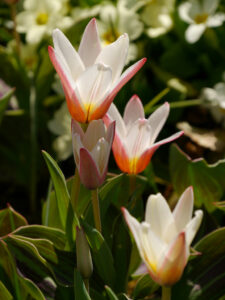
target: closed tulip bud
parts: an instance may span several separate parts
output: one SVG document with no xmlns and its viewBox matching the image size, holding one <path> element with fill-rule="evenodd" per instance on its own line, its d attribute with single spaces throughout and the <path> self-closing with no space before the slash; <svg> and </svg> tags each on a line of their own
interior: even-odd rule
<svg viewBox="0 0 225 300">
<path fill-rule="evenodd" d="M 187 263 L 189 255 L 189 248 L 201 223 L 203 213 L 201 210 L 197 210 L 194 217 L 192 219 L 193 203 L 193 191 L 192 187 L 188 187 L 181 196 L 173 212 L 172 213 L 165 199 L 161 194 L 151 195 L 148 199 L 145 216 L 145 221 L 140 223 L 133 217 L 129 213 L 125 208 L 122 209 L 124 214 L 125 219 L 135 239 L 141 257 L 147 268 L 150 275 L 154 281 L 163 286 L 170 286 L 176 283 L 180 278 Z"/>
<path fill-rule="evenodd" d="M 76 246 L 77 264 L 77 268 L 81 274 L 83 278 L 84 279 L 88 279 L 91 277 L 93 270 L 93 265 L 90 250 L 88 242 L 84 232 L 82 228 L 77 227 L 76 230 Z"/>
<path fill-rule="evenodd" d="M 101 186 L 105 179 L 107 173 L 108 163 L 109 157 L 114 136 L 115 128 L 115 122 L 112 122 L 109 126 L 107 130 L 102 120 L 95 120 L 90 123 L 85 133 L 83 131 L 78 122 L 72 119 L 72 131 L 73 149 L 75 161 L 77 168 L 78 168 L 81 181 L 87 189 L 95 189 L 100 186 Z"/>
</svg>

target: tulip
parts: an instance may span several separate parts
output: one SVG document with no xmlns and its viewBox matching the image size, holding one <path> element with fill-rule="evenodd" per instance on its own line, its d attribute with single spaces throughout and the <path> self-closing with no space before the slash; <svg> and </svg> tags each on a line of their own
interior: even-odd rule
<svg viewBox="0 0 225 300">
<path fill-rule="evenodd" d="M 142 103 L 138 96 L 134 95 L 129 101 L 126 106 L 123 118 L 122 117 L 114 104 L 111 105 L 104 119 L 105 123 L 109 124 L 112 120 L 116 120 L 116 128 L 115 137 L 112 148 L 117 165 L 123 172 L 131 174 L 137 174 L 143 171 L 147 166 L 153 154 L 159 146 L 174 140 L 181 136 L 184 132 L 179 132 L 159 142 L 155 143 L 155 141 L 167 118 L 169 113 L 169 105 L 167 102 L 159 108 L 147 119 L 145 119 L 144 110 Z"/>
<path fill-rule="evenodd" d="M 154 281 L 163 286 L 170 286 L 174 284 L 180 279 L 189 256 L 189 248 L 201 223 L 203 213 L 201 210 L 197 210 L 194 217 L 192 219 L 193 205 L 193 191 L 192 187 L 188 187 L 181 196 L 173 212 L 172 212 L 163 196 L 159 193 L 155 195 L 151 195 L 148 199 L 145 216 L 145 221 L 140 223 L 133 217 L 129 213 L 125 208 L 122 208 L 125 219 L 135 239 L 141 257 L 147 268 L 150 275 Z"/>
<path fill-rule="evenodd" d="M 53 38 L 54 48 L 49 47 L 49 52 L 50 58 L 61 80 L 65 94 L 69 111 L 73 119 L 82 123 L 86 123 L 96 119 L 100 119 L 104 116 L 113 100 L 118 92 L 137 71 L 142 67 L 146 60 L 145 58 L 139 61 L 130 67 L 121 75 L 122 70 L 126 61 L 129 44 L 129 39 L 126 33 L 120 36 L 115 42 L 110 44 L 102 49 L 96 24 L 96 20 L 92 19 L 87 26 L 84 33 L 77 53 L 69 41 L 59 29 L 53 30 Z"/>
<path fill-rule="evenodd" d="M 108 162 L 111 148 L 114 136 L 115 128 L 115 122 L 112 122 L 106 131 L 105 125 L 102 120 L 95 120 L 90 123 L 85 133 L 83 131 L 78 122 L 72 119 L 72 139 L 74 156 L 76 165 L 79 171 L 80 178 L 82 183 L 89 189 L 95 189 L 100 186 L 101 186 L 104 181 L 107 171 Z"/>
</svg>

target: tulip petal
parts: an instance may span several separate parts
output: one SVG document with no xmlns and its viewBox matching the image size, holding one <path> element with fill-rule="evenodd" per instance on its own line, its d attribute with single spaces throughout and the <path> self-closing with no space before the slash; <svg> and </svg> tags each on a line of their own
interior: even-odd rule
<svg viewBox="0 0 225 300">
<path fill-rule="evenodd" d="M 89 189 L 95 189 L 101 185 L 103 183 L 104 179 L 104 178 L 101 177 L 97 166 L 91 155 L 87 149 L 83 148 L 81 148 L 80 151 L 80 164 L 79 171 L 81 182 Z"/>
<path fill-rule="evenodd" d="M 154 233 L 162 239 L 167 242 L 171 240 L 177 233 L 175 225 L 173 216 L 165 198 L 159 193 L 155 195 L 151 195 L 148 199 L 146 208 L 145 221 L 151 225 L 151 228 Z"/>
<path fill-rule="evenodd" d="M 99 55 L 96 60 L 96 63 L 103 63 L 109 66 L 112 70 L 112 81 L 113 83 L 118 80 L 124 67 L 128 51 L 129 45 L 129 39 L 127 34 L 124 34 L 118 38 L 115 42 L 110 44 L 103 48 L 103 49 Z"/>
<path fill-rule="evenodd" d="M 142 103 L 140 99 L 137 95 L 134 95 L 128 102 L 125 108 L 124 115 L 123 119 L 126 126 L 128 129 L 136 120 L 140 119 L 144 119 L 145 118 L 144 109 Z"/>
<path fill-rule="evenodd" d="M 77 86 L 83 103 L 87 112 L 88 121 L 89 120 L 89 116 L 97 107 L 101 106 L 101 101 L 103 100 L 111 85 L 112 73 L 111 69 L 107 66 L 100 63 L 93 65 L 84 71 L 77 81 Z"/>
<path fill-rule="evenodd" d="M 186 240 L 188 247 L 191 244 L 200 226 L 203 216 L 203 212 L 201 210 L 197 210 L 196 212 L 195 210 L 195 215 L 193 219 L 188 223 L 185 229 L 186 235 Z"/>
<path fill-rule="evenodd" d="M 122 207 L 121 209 L 123 213 L 125 220 L 129 228 L 132 233 L 138 248 L 140 253 L 141 257 L 143 256 L 143 250 L 141 244 L 140 236 L 140 232 L 141 224 L 128 212 L 126 208 Z"/>
<path fill-rule="evenodd" d="M 100 138 L 91 152 L 92 157 L 96 164 L 98 168 L 100 174 L 102 175 L 105 171 L 108 165 L 108 161 L 109 155 L 111 148 L 110 148 L 108 143 L 104 138 Z"/>
<path fill-rule="evenodd" d="M 153 133 L 151 138 L 150 145 L 154 143 L 158 135 L 165 123 L 168 117 L 170 108 L 168 103 L 166 102 L 164 105 L 160 106 L 157 110 L 152 113 L 148 119 L 148 121 L 152 129 L 152 133 Z"/>
<path fill-rule="evenodd" d="M 130 172 L 130 168 L 129 157 L 127 153 L 128 152 L 125 145 L 124 144 L 123 139 L 121 139 L 119 135 L 115 131 L 115 135 L 112 148 L 114 156 L 115 159 L 117 164 L 121 171 L 125 172 L 123 173 L 128 173 Z"/>
<path fill-rule="evenodd" d="M 111 149 L 111 147 L 114 139 L 115 133 L 115 129 L 116 121 L 114 121 L 110 123 L 107 130 L 106 140 L 107 140 L 110 146 Z"/>
<path fill-rule="evenodd" d="M 189 255 L 185 240 L 185 233 L 181 232 L 177 237 L 170 245 L 164 258 L 162 261 L 158 270 L 158 283 L 161 285 L 168 286 L 172 285 L 177 282 L 180 278 L 183 272 L 185 266 L 187 262 L 188 255 Z"/>
<path fill-rule="evenodd" d="M 101 43 L 99 37 L 97 26 L 95 18 L 93 18 L 88 24 L 85 29 L 79 48 L 78 52 L 86 68 L 94 64 L 95 61 L 97 57 L 101 51 Z"/>
<path fill-rule="evenodd" d="M 113 102 L 110 106 L 109 111 L 108 109 L 107 115 L 110 119 L 111 120 L 116 121 L 116 129 L 117 135 L 118 133 L 121 138 L 125 138 L 127 133 L 125 125 L 123 120 L 118 110 L 114 104 Z"/>
<path fill-rule="evenodd" d="M 79 170 L 80 162 L 80 149 L 83 148 L 83 144 L 81 140 L 81 137 L 76 133 L 72 135 L 72 143 L 73 153 L 76 165 Z"/>
<path fill-rule="evenodd" d="M 82 141 L 84 137 L 84 133 L 83 130 L 80 125 L 76 120 L 72 119 L 71 122 L 71 127 L 72 137 L 74 134 L 78 134 L 80 137 Z"/>
<path fill-rule="evenodd" d="M 61 61 L 68 67 L 74 80 L 76 80 L 81 73 L 85 70 L 85 68 L 81 59 L 79 55 L 66 37 L 59 29 L 55 29 L 53 32 L 53 39 L 54 47 L 56 52 L 59 56 L 60 60 Z"/>
<path fill-rule="evenodd" d="M 183 130 L 182 132 L 181 130 L 180 132 L 178 132 L 169 137 L 158 142 L 154 144 L 153 145 L 150 149 L 154 149 L 154 151 L 160 146 L 164 144 L 168 143 L 175 140 L 184 134 Z"/>
<path fill-rule="evenodd" d="M 83 141 L 84 144 L 86 148 L 90 151 L 94 148 L 99 139 L 103 137 L 104 139 L 106 136 L 106 132 L 104 124 L 102 120 L 92 120 L 94 121 L 90 122 L 84 136 Z"/>
<path fill-rule="evenodd" d="M 173 214 L 177 230 L 178 230 L 178 232 L 182 231 L 191 219 L 193 210 L 194 197 L 193 193 L 193 189 L 192 187 L 188 187 L 183 193 L 180 198 L 174 210 L 173 209 Z"/>
</svg>

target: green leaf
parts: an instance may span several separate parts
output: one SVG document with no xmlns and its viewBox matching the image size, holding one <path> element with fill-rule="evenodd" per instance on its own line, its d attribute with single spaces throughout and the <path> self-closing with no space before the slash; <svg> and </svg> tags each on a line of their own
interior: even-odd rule
<svg viewBox="0 0 225 300">
<path fill-rule="evenodd" d="M 17 212 L 10 206 L 8 206 L 8 208 L 1 210 L 0 211 L 0 236 L 2 236 L 6 235 L 10 233 L 16 229 L 21 226 L 27 225 L 27 222 L 25 218 Z"/>
<path fill-rule="evenodd" d="M 62 224 L 65 229 L 66 224 L 67 212 L 70 199 L 70 196 L 66 185 L 66 181 L 64 176 L 61 170 L 56 162 L 47 152 L 43 151 L 42 152 L 45 160 L 49 170 L 53 183 L 56 195 L 57 205 L 58 207 L 58 211 L 60 218 Z"/>
<path fill-rule="evenodd" d="M 202 254 L 197 256 L 189 262 L 187 269 L 183 278 L 175 287 L 173 293 L 173 299 L 196 300 L 203 300 L 208 299 L 213 300 L 217 300 L 225 294 L 225 245 L 224 241 L 225 233 L 225 227 L 219 229 L 214 231 L 206 236 L 195 245 L 194 249 Z"/>
<path fill-rule="evenodd" d="M 13 235 L 17 235 L 35 239 L 35 238 L 46 239 L 50 241 L 54 244 L 54 246 L 60 249 L 64 249 L 66 243 L 66 239 L 65 234 L 63 231 L 53 228 L 40 225 L 28 225 L 30 226 L 25 226 L 21 227 L 15 231 L 14 230 Z"/>
<path fill-rule="evenodd" d="M 82 224 L 86 234 L 92 250 L 92 256 L 95 266 L 95 267 L 103 281 L 107 284 L 111 286 L 114 286 L 115 281 L 116 277 L 116 274 L 114 266 L 113 257 L 111 252 L 106 242 L 100 232 L 99 232 L 95 229 L 91 227 L 86 223 Z"/>
<path fill-rule="evenodd" d="M 0 97 L 0 125 L 2 120 L 2 119 L 6 109 L 8 105 L 9 101 L 11 97 L 14 92 L 15 89 L 11 89 L 10 91 L 5 94 L 1 99 Z"/>
<path fill-rule="evenodd" d="M 39 288 L 29 279 L 28 278 L 20 277 L 21 287 L 22 285 L 23 290 L 27 292 L 29 296 L 30 296 L 35 300 L 46 300 L 45 296 L 43 294 Z"/>
<path fill-rule="evenodd" d="M 75 299 L 84 300 L 91 300 L 91 299 L 85 287 L 85 285 L 80 274 L 78 270 L 75 269 L 74 272 L 74 289 Z"/>
<path fill-rule="evenodd" d="M 146 275 L 142 275 L 138 280 L 132 295 L 133 300 L 143 298 L 150 295 L 156 291 L 159 287 L 159 285 L 154 282 L 151 278 L 149 274 L 144 274 Z"/>
<path fill-rule="evenodd" d="M 117 296 L 116 295 L 109 286 L 106 285 L 105 287 L 109 300 L 118 300 Z"/>
<path fill-rule="evenodd" d="M 224 188 L 225 181 L 223 183 L 225 176 L 225 160 L 222 160 L 217 163 L 213 165 L 208 165 L 206 161 L 203 159 L 192 160 L 186 155 L 176 146 L 172 145 L 170 149 L 170 172 L 172 180 L 174 187 L 178 194 L 182 194 L 185 189 L 189 186 L 193 186 L 194 191 L 195 205 L 198 207 L 204 205 L 209 212 L 213 211 L 216 207 L 213 203 L 221 200 Z"/>
<path fill-rule="evenodd" d="M 1 281 L 0 282 L 0 299 L 9 300 L 13 300 L 13 296 L 11 294 Z"/>
</svg>

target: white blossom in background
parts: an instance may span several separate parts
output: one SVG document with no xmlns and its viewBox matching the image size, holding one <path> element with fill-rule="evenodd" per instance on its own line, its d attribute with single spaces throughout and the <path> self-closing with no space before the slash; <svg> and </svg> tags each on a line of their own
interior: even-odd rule
<svg viewBox="0 0 225 300">
<path fill-rule="evenodd" d="M 185 36 L 186 40 L 190 43 L 194 43 L 198 41 L 206 29 L 209 28 L 218 27 L 222 25 L 225 20 L 225 14 L 221 12 L 216 12 L 219 4 L 219 0 L 191 0 L 181 4 L 179 7 L 179 15 L 182 20 L 189 24 L 190 24 L 185 32 Z"/>
<path fill-rule="evenodd" d="M 117 6 L 110 2 L 103 2 L 101 8 L 99 12 L 99 17 L 97 21 L 98 25 L 99 33 L 103 46 L 109 45 L 116 40 L 121 34 L 125 32 L 128 34 L 130 42 L 128 54 L 127 58 L 126 63 L 136 59 L 138 55 L 138 50 L 137 45 L 131 42 L 139 38 L 143 31 L 144 27 L 143 23 L 140 19 L 139 15 L 136 11 L 138 7 L 135 2 L 130 4 L 131 1 L 127 0 L 118 0 Z"/>
<path fill-rule="evenodd" d="M 48 122 L 48 127 L 51 132 L 58 136 L 54 141 L 53 143 L 53 147 L 56 152 L 58 160 L 65 160 L 71 156 L 73 152 L 72 147 L 71 125 L 71 117 L 68 111 L 66 102 L 65 102 L 61 105 L 60 109 L 55 112 L 53 119 Z"/>
<path fill-rule="evenodd" d="M 174 12 L 175 4 L 175 0 L 150 0 L 146 6 L 141 14 L 141 17 L 145 24 L 149 27 L 146 31 L 147 35 L 152 38 L 155 38 L 168 32 L 173 26 L 173 22 L 172 13 Z"/>
<path fill-rule="evenodd" d="M 64 30 L 70 27 L 73 23 L 73 19 L 65 14 L 69 13 L 68 12 L 68 0 L 25 0 L 23 6 L 25 10 L 21 12 L 16 16 L 17 28 L 18 33 L 26 33 L 26 42 L 30 44 L 36 44 L 40 42 L 45 36 L 51 36 L 53 29 L 57 27 Z"/>
<path fill-rule="evenodd" d="M 225 72 L 223 75 L 224 82 L 220 82 L 216 84 L 213 88 L 206 88 L 202 89 L 201 98 L 204 104 L 209 108 L 212 115 L 216 122 L 221 123 L 222 123 L 223 127 L 225 127 Z"/>
</svg>

